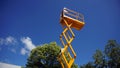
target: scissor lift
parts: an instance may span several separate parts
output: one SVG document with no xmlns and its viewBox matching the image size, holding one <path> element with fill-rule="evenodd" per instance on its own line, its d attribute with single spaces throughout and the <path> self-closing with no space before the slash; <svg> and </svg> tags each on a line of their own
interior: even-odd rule
<svg viewBox="0 0 120 68">
<path fill-rule="evenodd" d="M 74 32 L 73 34 L 72 28 L 76 28 L 74 29 L 79 30 L 84 26 L 85 22 L 84 24 L 84 16 L 81 14 L 69 9 L 65 8 L 62 10 L 61 18 L 60 16 L 60 22 L 62 26 L 63 30 L 63 31 L 60 36 L 60 40 L 62 44 L 64 47 L 61 51 L 61 52 L 58 57 L 58 59 L 61 64 L 62 68 L 71 68 L 72 65 L 76 57 L 76 53 L 75 53 L 73 48 L 72 47 L 71 43 L 75 37 Z"/>
</svg>

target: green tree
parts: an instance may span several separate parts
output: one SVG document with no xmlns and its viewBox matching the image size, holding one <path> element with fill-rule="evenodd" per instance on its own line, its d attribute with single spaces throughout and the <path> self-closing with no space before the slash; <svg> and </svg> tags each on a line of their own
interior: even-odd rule
<svg viewBox="0 0 120 68">
<path fill-rule="evenodd" d="M 21 68 L 26 68 L 23 66 L 21 66 Z"/>
<path fill-rule="evenodd" d="M 60 54 L 60 50 L 61 48 L 55 43 L 57 42 L 52 42 L 49 44 L 45 44 L 41 46 L 37 46 L 36 48 L 32 50 L 27 62 L 26 67 L 27 68 L 61 68 L 61 64 L 60 64 L 57 59 L 59 52 Z M 72 68 L 78 68 L 77 65 L 73 64 Z"/>
<path fill-rule="evenodd" d="M 60 51 L 60 47 L 58 46 L 57 45 L 55 42 L 53 42 L 49 44 L 45 44 L 41 46 L 37 46 L 36 48 L 32 50 L 30 55 L 28 59 L 28 61 L 26 65 L 27 68 L 56 68 L 60 67 L 60 63 L 58 62 L 57 57 Z"/>
<path fill-rule="evenodd" d="M 113 67 L 116 68 L 120 67 L 120 45 L 115 41 L 117 40 L 109 40 L 107 45 L 105 47 L 105 53 L 108 58 L 108 67 L 113 68 Z"/>
<path fill-rule="evenodd" d="M 96 50 L 95 54 L 93 55 L 94 63 L 96 68 L 102 68 L 106 67 L 106 62 L 105 57 L 101 50 Z"/>
<path fill-rule="evenodd" d="M 100 50 L 96 50 L 95 54 L 93 56 L 93 65 L 91 61 L 91 64 L 89 61 L 88 63 L 81 66 L 79 67 L 82 68 L 120 68 L 120 44 L 117 43 L 116 40 L 109 40 L 106 46 L 105 47 L 104 52 L 103 52 Z"/>
<path fill-rule="evenodd" d="M 78 65 L 74 63 L 73 64 L 71 68 L 78 68 Z"/>
<path fill-rule="evenodd" d="M 92 62 L 88 62 L 88 63 L 81 66 L 79 67 L 82 68 L 95 68 L 95 67 Z"/>
</svg>

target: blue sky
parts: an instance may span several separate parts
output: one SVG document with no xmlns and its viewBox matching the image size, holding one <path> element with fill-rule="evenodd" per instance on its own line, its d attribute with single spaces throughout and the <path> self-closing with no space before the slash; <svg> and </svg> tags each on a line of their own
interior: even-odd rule
<svg viewBox="0 0 120 68">
<path fill-rule="evenodd" d="M 61 44 L 59 40 L 59 35 L 61 34 L 62 30 L 61 26 L 59 22 L 61 10 L 65 7 L 76 11 L 83 14 L 85 19 L 85 25 L 82 30 L 78 31 L 74 29 L 73 30 L 75 33 L 75 38 L 73 42 L 72 43 L 73 48 L 74 48 L 77 55 L 77 57 L 75 61 L 78 65 L 81 65 L 87 63 L 88 61 L 92 61 L 92 56 L 97 48 L 103 50 L 109 39 L 113 39 L 117 40 L 118 43 L 120 43 L 120 1 L 118 0 L 33 0 L 1 0 L 0 3 L 0 62 L 4 62 L 23 66 L 26 64 L 27 58 L 31 49 L 41 45 L 45 43 L 49 43 L 53 41 L 56 41 L 58 45 L 62 45 Z"/>
</svg>

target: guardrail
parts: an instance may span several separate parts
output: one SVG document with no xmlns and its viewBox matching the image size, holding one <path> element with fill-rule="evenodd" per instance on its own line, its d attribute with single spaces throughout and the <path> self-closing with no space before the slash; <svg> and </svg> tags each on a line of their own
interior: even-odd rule
<svg viewBox="0 0 120 68">
<path fill-rule="evenodd" d="M 65 17 L 63 16 L 67 16 L 80 21 L 83 22 L 84 22 L 84 16 L 80 13 L 74 11 L 66 8 L 64 8 L 62 12 L 62 16 Z"/>
</svg>

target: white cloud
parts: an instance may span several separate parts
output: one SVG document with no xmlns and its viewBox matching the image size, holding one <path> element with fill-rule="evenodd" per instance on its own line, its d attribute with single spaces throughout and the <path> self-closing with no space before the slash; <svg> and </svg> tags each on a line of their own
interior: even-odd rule
<svg viewBox="0 0 120 68">
<path fill-rule="evenodd" d="M 16 53 L 16 51 L 14 47 L 16 47 L 12 45 L 17 45 L 18 42 L 17 41 L 14 37 L 10 36 L 9 36 L 5 38 L 0 38 L 0 43 L 1 47 L 0 45 L 0 50 L 2 50 L 2 46 L 6 45 L 8 50 L 9 50 L 14 53 Z M 13 46 L 8 46 L 11 45 Z"/>
<path fill-rule="evenodd" d="M 14 38 L 15 37 L 9 36 L 5 38 L 0 38 L 0 46 L 1 44 L 0 48 L 0 52 L 2 50 L 2 46 L 5 45 L 8 47 L 7 48 L 7 50 L 12 51 L 10 52 L 16 53 L 17 51 L 16 50 L 17 46 L 8 46 L 6 45 L 15 45 L 21 42 L 16 41 L 18 40 Z M 20 52 L 23 56 L 24 55 L 28 54 L 29 56 L 30 51 L 36 47 L 32 42 L 31 38 L 27 37 L 22 37 L 20 40 L 24 45 L 25 46 L 21 48 Z"/>
<path fill-rule="evenodd" d="M 0 68 L 21 68 L 21 66 L 19 66 L 11 64 L 0 62 Z"/>
<path fill-rule="evenodd" d="M 32 42 L 32 40 L 28 37 L 25 38 L 24 36 L 21 40 L 23 44 L 24 43 L 27 49 L 31 51 L 32 49 L 36 47 Z"/>
<path fill-rule="evenodd" d="M 14 37 L 11 36 L 9 36 L 5 38 L 0 38 L 0 45 L 14 45 L 18 42 L 17 41 Z"/>
<path fill-rule="evenodd" d="M 8 37 L 7 37 L 5 41 L 6 41 L 6 44 L 15 44 L 17 42 L 15 38 L 11 36 L 10 36 Z"/>
<path fill-rule="evenodd" d="M 24 55 L 28 53 L 28 51 L 24 48 L 21 49 L 21 54 Z"/>
<path fill-rule="evenodd" d="M 25 46 L 25 47 L 21 49 L 21 54 L 24 55 L 30 52 L 30 51 L 36 47 L 32 42 L 32 40 L 28 37 L 24 37 L 20 39 L 22 40 L 21 41 Z"/>
</svg>

